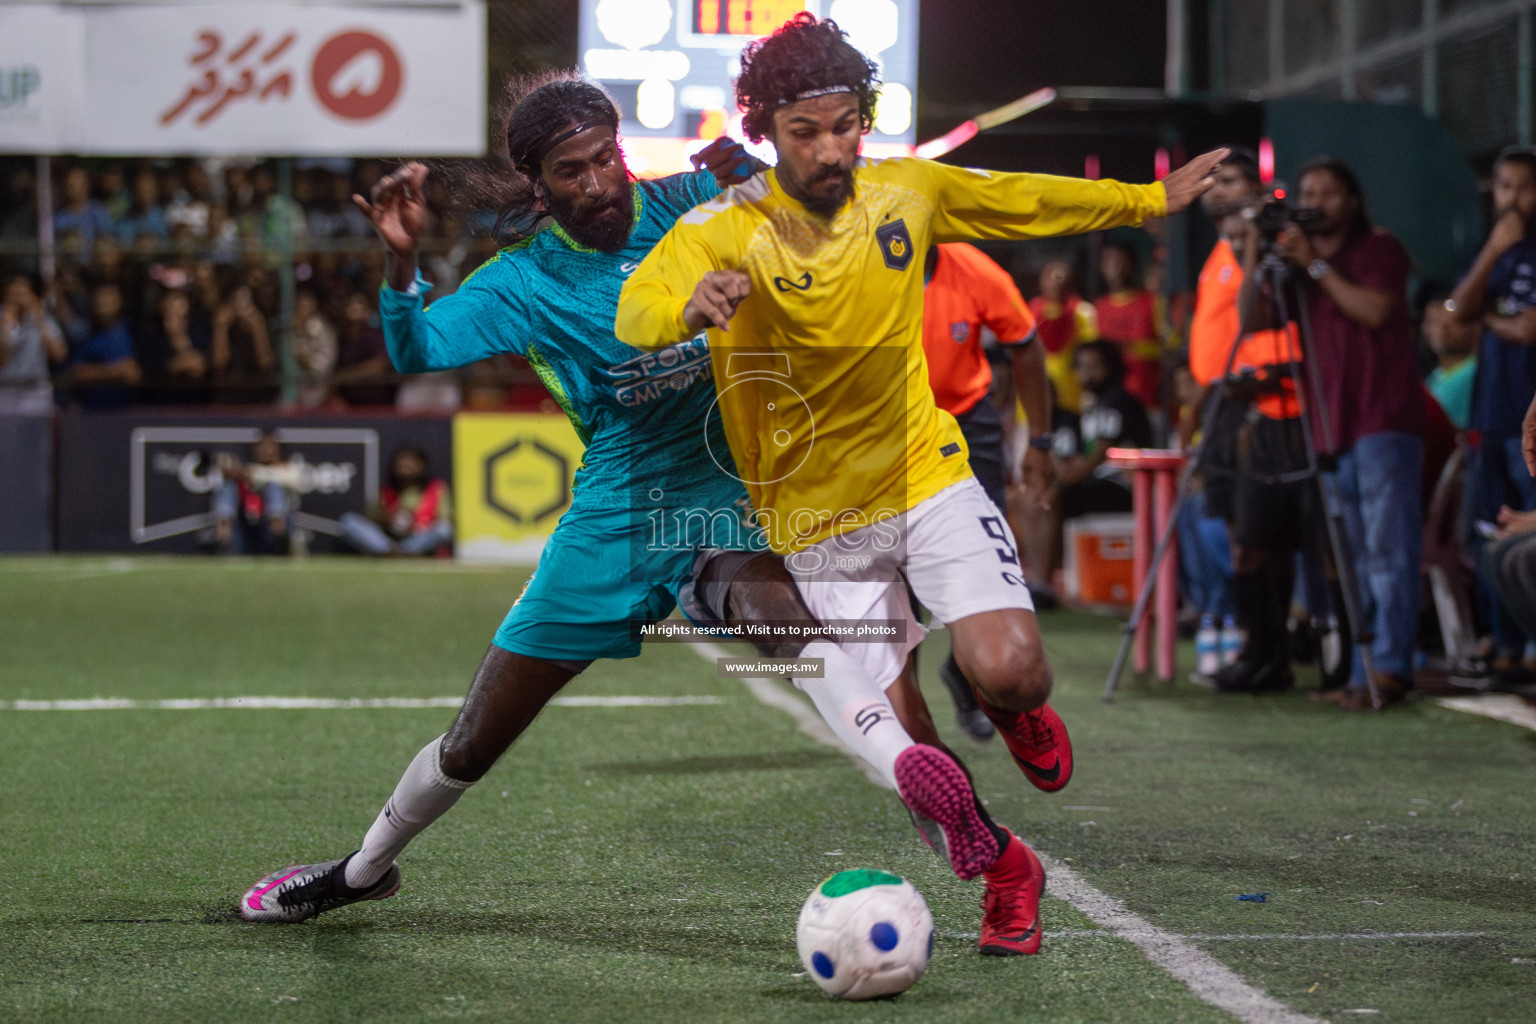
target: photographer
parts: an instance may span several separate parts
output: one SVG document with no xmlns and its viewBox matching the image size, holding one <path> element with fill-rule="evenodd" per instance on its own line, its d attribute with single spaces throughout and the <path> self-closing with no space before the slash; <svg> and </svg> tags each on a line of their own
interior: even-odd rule
<svg viewBox="0 0 1536 1024">
<path fill-rule="evenodd" d="M 1472 266 L 1442 308 L 1456 322 L 1481 328 L 1468 427 L 1478 435 L 1470 454 L 1467 509 L 1468 526 L 1477 521 L 1494 522 L 1505 505 L 1518 512 L 1536 509 L 1536 483 L 1521 465 L 1521 423 L 1526 401 L 1536 388 L 1536 230 L 1536 154 L 1524 149 L 1502 153 L 1493 173 L 1493 227 Z M 1496 600 L 1500 588 L 1484 573 L 1484 581 L 1495 596 L 1491 606 L 1496 669 L 1515 671 L 1526 638 Z M 1474 547 L 1485 543 L 1474 536 Z"/>
<path fill-rule="evenodd" d="M 1253 382 L 1261 377 L 1277 380 L 1286 364 L 1300 357 L 1294 339 L 1279 329 L 1252 330 L 1273 320 L 1272 306 L 1243 324 L 1241 310 L 1251 299 L 1261 234 L 1253 219 L 1268 197 L 1252 152 L 1237 147 L 1217 170 L 1215 186 L 1202 198 L 1202 206 L 1217 225 L 1221 236 L 1200 274 L 1190 337 L 1190 370 L 1203 391 L 1201 406 L 1216 399 L 1215 389 L 1225 388 L 1210 434 L 1201 439 L 1205 515 L 1229 521 L 1233 560 L 1231 597 L 1248 640 L 1239 659 L 1216 674 L 1215 683 L 1224 692 L 1261 692 L 1285 689 L 1294 683 L 1288 661 L 1286 624 L 1294 576 L 1294 554 L 1315 531 L 1306 528 L 1317 512 L 1311 481 L 1277 479 L 1305 468 L 1305 453 L 1295 399 L 1279 390 L 1255 396 Z M 1224 381 L 1230 363 L 1233 382 Z M 1239 448 L 1247 452 L 1240 469 Z M 1192 418 L 1185 439 L 1192 440 Z"/>
<path fill-rule="evenodd" d="M 1324 156 L 1309 163 L 1300 175 L 1299 205 L 1309 212 L 1305 228 L 1289 225 L 1279 237 L 1279 248 L 1301 285 L 1310 317 L 1317 374 L 1323 391 L 1310 402 L 1315 444 L 1324 457 L 1335 459 L 1337 492 L 1360 584 L 1362 612 L 1374 635 L 1371 646 L 1378 690 L 1385 704 L 1400 702 L 1412 686 L 1411 669 L 1419 606 L 1419 578 L 1422 517 L 1420 482 L 1425 443 L 1420 433 L 1426 402 L 1417 374 L 1412 325 L 1405 300 L 1410 261 L 1406 250 L 1392 234 L 1372 226 L 1357 177 L 1342 161 Z M 1348 690 L 1339 696 L 1341 707 L 1370 708 L 1362 662 L 1357 654 Z M 1322 431 L 1318 408 L 1325 410 L 1332 428 L 1332 445 Z"/>
</svg>

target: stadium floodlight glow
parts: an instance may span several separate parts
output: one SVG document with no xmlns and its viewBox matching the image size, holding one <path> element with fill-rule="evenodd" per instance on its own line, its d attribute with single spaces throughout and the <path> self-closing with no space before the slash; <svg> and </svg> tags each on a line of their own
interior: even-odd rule
<svg viewBox="0 0 1536 1024">
<path fill-rule="evenodd" d="M 599 31 L 609 42 L 630 50 L 638 50 L 655 45 L 665 38 L 672 19 L 672 8 L 668 0 L 599 0 L 594 13 Z"/>
<path fill-rule="evenodd" d="M 912 126 L 912 95 L 910 90 L 900 83 L 892 82 L 884 85 L 880 90 L 874 127 L 881 134 L 896 135 L 904 133 Z"/>
<path fill-rule="evenodd" d="M 658 78 L 674 81 L 684 78 L 689 74 L 691 66 L 687 54 L 673 50 L 622 50 L 593 48 L 583 53 L 583 65 L 588 75 L 595 79 L 641 81 Z"/>
<path fill-rule="evenodd" d="M 1005 105 L 986 112 L 962 123 L 944 135 L 919 145 L 914 150 L 914 155 L 928 159 L 935 159 L 949 152 L 968 141 L 980 132 L 1011 121 L 1043 107 L 1055 100 L 1057 94 L 1054 89 L 1047 87 L 1031 93 Z"/>
<path fill-rule="evenodd" d="M 635 117 L 645 127 L 657 130 L 665 128 L 671 124 L 676 115 L 675 97 L 676 91 L 671 82 L 664 78 L 653 78 L 642 81 L 636 91 Z"/>
</svg>

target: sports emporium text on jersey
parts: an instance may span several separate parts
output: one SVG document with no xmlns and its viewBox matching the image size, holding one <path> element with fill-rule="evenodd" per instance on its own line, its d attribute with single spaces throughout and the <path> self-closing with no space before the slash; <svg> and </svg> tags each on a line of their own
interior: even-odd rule
<svg viewBox="0 0 1536 1024">
<path fill-rule="evenodd" d="M 614 384 L 615 394 L 621 404 L 628 407 L 640 406 L 672 392 L 684 391 L 697 383 L 711 378 L 711 363 L 707 337 L 702 334 L 673 347 L 643 354 L 600 371 Z"/>
</svg>

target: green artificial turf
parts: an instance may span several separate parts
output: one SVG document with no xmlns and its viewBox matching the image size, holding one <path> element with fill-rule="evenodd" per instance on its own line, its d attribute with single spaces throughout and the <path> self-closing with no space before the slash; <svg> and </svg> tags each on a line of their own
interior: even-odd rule
<svg viewBox="0 0 1536 1024">
<path fill-rule="evenodd" d="M 258 876 L 290 862 L 336 858 L 354 848 L 411 756 L 451 721 L 448 709 L 0 712 L 0 1021 L 411 1021 L 464 1018 L 504 1021 L 1229 1021 L 1118 938 L 1083 934 L 1095 927 L 1065 902 L 1046 900 L 1044 955 L 1003 961 L 975 954 L 980 884 L 957 882 L 916 838 L 894 798 L 682 645 L 655 644 L 637 661 L 598 664 L 569 688 L 574 695 L 709 695 L 721 703 L 670 707 L 551 707 L 492 774 L 404 854 L 401 894 L 295 926 L 253 926 L 234 918 L 234 898 Z M 954 735 L 942 685 L 924 680 L 937 716 L 997 817 L 1152 923 L 1179 935 L 1331 935 L 1364 932 L 1468 932 L 1472 937 L 1424 939 L 1196 939 L 1197 944 L 1292 1008 L 1337 1021 L 1527 1021 L 1536 1002 L 1536 901 L 1530 888 L 1536 734 L 1417 702 L 1382 716 L 1349 716 L 1295 697 L 1223 699 L 1195 687 L 1129 683 L 1111 707 L 1096 699 L 1118 636 L 1111 621 L 1055 612 L 1042 619 L 1079 765 L 1071 787 L 1051 796 L 1030 789 L 997 741 L 983 747 Z M 459 695 L 525 574 L 434 564 L 74 559 L 0 561 L 0 699 Z M 834 1004 L 799 973 L 792 935 L 800 901 L 829 873 L 861 866 L 909 877 L 927 896 L 940 936 L 928 975 L 897 1001 Z M 929 673 L 944 653 L 941 633 L 922 654 Z M 1269 903 L 1235 902 L 1236 894 L 1264 891 Z"/>
</svg>

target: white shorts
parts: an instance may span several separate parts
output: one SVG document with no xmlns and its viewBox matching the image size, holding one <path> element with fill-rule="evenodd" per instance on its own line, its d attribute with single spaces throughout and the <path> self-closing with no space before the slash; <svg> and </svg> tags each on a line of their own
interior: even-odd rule
<svg viewBox="0 0 1536 1024">
<path fill-rule="evenodd" d="M 907 587 L 939 623 L 952 623 L 971 615 L 1003 609 L 1034 610 L 1008 522 L 973 477 L 947 488 L 894 518 L 826 539 L 785 559 L 809 609 L 818 621 L 887 619 L 905 623 L 896 642 L 842 644 L 882 687 L 898 679 L 909 653 L 928 632 L 915 618 Z"/>
</svg>

